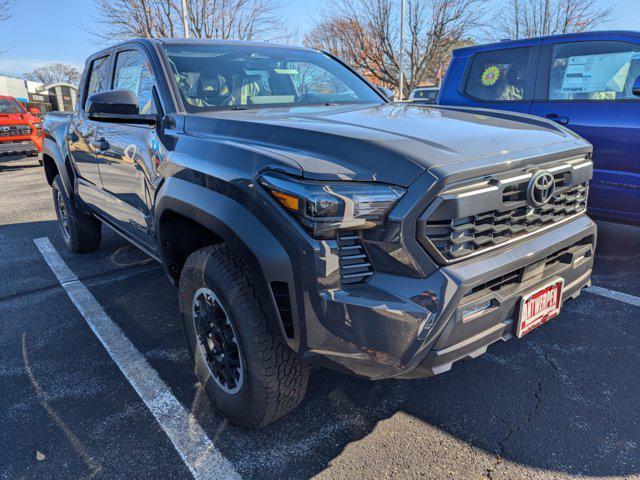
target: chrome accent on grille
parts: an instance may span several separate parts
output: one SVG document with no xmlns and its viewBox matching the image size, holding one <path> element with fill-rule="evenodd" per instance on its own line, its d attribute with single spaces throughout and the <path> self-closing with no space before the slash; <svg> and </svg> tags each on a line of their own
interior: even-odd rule
<svg viewBox="0 0 640 480">
<path fill-rule="evenodd" d="M 362 283 L 366 281 L 373 273 L 373 269 L 365 250 L 358 235 L 350 233 L 340 233 L 337 238 L 339 262 L 341 283 L 344 285 Z"/>
<path fill-rule="evenodd" d="M 0 137 L 21 136 L 28 136 L 31 132 L 31 127 L 28 125 L 3 125 L 1 126 L 6 128 L 0 128 Z"/>
<path fill-rule="evenodd" d="M 442 263 L 450 263 L 489 251 L 554 226 L 586 211 L 588 192 L 588 182 L 592 174 L 592 162 L 581 157 L 550 166 L 533 167 L 525 172 L 498 175 L 494 177 L 455 185 L 444 190 L 420 218 L 418 224 L 418 241 Z M 548 203 L 539 207 L 531 206 L 527 200 L 527 186 L 533 174 L 542 169 L 549 171 L 553 176 L 556 184 L 555 193 Z"/>
</svg>

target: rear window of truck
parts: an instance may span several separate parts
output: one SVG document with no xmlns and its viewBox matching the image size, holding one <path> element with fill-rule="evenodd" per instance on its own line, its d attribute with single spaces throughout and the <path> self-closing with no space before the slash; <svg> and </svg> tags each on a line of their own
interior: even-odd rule
<svg viewBox="0 0 640 480">
<path fill-rule="evenodd" d="M 473 61 L 465 88 L 465 93 L 470 97 L 485 101 L 498 102 L 521 101 L 530 93 L 525 91 L 526 85 L 526 76 L 531 48 L 526 47 L 483 52 L 478 53 L 473 57 Z"/>
<path fill-rule="evenodd" d="M 95 59 L 91 63 L 91 67 L 87 90 L 85 97 L 85 108 L 86 106 L 86 102 L 90 95 L 107 90 L 108 86 L 109 71 L 108 70 L 109 67 L 108 56 Z"/>
</svg>

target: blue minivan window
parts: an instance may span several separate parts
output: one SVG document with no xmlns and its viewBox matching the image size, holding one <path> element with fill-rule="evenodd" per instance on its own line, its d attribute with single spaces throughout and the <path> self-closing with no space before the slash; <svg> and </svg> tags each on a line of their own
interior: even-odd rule
<svg viewBox="0 0 640 480">
<path fill-rule="evenodd" d="M 586 101 L 640 100 L 640 97 L 634 96 L 632 90 L 634 81 L 640 76 L 640 46 L 623 42 L 609 41 L 596 41 L 592 42 L 561 43 L 554 46 L 550 75 L 548 100 L 577 101 Z"/>
<path fill-rule="evenodd" d="M 530 92 L 526 92 L 526 75 L 531 47 L 525 47 L 477 53 L 474 57 L 465 89 L 466 94 L 477 99 L 487 101 L 522 101 L 525 97 L 530 97 Z"/>
</svg>

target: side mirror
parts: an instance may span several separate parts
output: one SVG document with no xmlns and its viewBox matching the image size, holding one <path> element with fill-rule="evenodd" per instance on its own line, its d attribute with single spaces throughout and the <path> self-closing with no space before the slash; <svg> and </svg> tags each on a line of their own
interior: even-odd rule
<svg viewBox="0 0 640 480">
<path fill-rule="evenodd" d="M 633 85 L 632 90 L 633 95 L 640 97 L 640 76 L 638 76 L 635 81 Z"/>
<path fill-rule="evenodd" d="M 93 94 L 87 99 L 86 110 L 87 116 L 92 120 L 108 122 L 136 123 L 155 124 L 159 119 L 157 115 L 145 115 L 139 113 L 138 99 L 135 93 L 130 90 L 111 90 Z"/>
<path fill-rule="evenodd" d="M 380 86 L 377 86 L 378 90 L 390 101 L 393 102 L 395 99 L 395 95 L 392 89 Z"/>
<path fill-rule="evenodd" d="M 30 107 L 28 110 L 28 112 L 32 114 L 37 115 L 41 113 L 40 109 L 39 109 L 35 107 Z"/>
<path fill-rule="evenodd" d="M 90 117 L 93 115 L 114 114 L 135 115 L 139 114 L 138 99 L 134 92 L 127 90 L 110 90 L 93 94 L 88 99 L 86 109 L 87 113 Z"/>
</svg>

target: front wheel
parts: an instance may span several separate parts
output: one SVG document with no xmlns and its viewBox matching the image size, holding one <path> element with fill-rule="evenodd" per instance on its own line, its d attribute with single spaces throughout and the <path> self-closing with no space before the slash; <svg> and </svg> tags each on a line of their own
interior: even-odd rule
<svg viewBox="0 0 640 480">
<path fill-rule="evenodd" d="M 229 246 L 221 244 L 202 248 L 189 256 L 181 273 L 179 288 L 180 296 L 180 310 L 188 343 L 194 360 L 196 373 L 206 392 L 218 412 L 235 424 L 248 427 L 262 427 L 285 415 L 297 406 L 304 397 L 308 381 L 309 369 L 269 326 L 267 316 L 259 300 L 253 278 L 246 266 Z"/>
<path fill-rule="evenodd" d="M 93 251 L 97 249 L 101 242 L 101 224 L 99 220 L 79 210 L 70 199 L 65 190 L 61 177 L 57 174 L 52 184 L 54 204 L 62 236 L 66 246 L 71 251 L 75 253 L 83 253 Z"/>
</svg>

